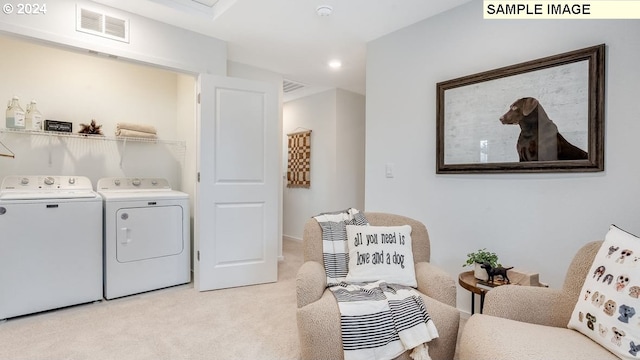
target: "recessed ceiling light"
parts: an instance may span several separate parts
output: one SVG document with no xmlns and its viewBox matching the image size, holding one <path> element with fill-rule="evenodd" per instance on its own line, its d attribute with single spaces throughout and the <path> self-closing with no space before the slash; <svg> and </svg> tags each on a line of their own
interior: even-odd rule
<svg viewBox="0 0 640 360">
<path fill-rule="evenodd" d="M 329 5 L 319 5 L 316 10 L 318 15 L 321 16 L 329 16 L 331 15 L 333 11 L 333 7 Z"/>
<path fill-rule="evenodd" d="M 338 69 L 342 67 L 342 62 L 339 60 L 332 60 L 327 64 L 333 69 Z"/>
</svg>

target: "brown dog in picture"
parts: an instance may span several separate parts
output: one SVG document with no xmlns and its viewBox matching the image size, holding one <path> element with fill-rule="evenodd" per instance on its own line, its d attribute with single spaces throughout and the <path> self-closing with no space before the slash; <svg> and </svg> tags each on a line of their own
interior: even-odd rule
<svg viewBox="0 0 640 360">
<path fill-rule="evenodd" d="M 558 131 L 557 127 L 549 117 L 539 103 L 537 99 L 529 97 L 525 97 L 514 102 L 506 113 L 500 117 L 501 124 L 516 124 L 520 126 L 521 130 L 516 147 L 519 157 L 519 162 L 532 161 L 577 160 L 584 159 L 588 159 L 588 154 L 584 151 L 568 142 Z"/>
</svg>

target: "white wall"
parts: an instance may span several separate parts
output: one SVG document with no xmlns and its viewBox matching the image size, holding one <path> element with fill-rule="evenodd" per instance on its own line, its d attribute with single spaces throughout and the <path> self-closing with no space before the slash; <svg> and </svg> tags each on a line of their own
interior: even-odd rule
<svg viewBox="0 0 640 360">
<path fill-rule="evenodd" d="M 640 131 L 636 108 L 637 96 L 640 92 L 640 72 L 636 66 L 640 54 L 640 21 L 610 21 L 482 20 L 482 1 L 477 0 L 369 43 L 367 51 L 366 191 L 365 204 L 367 211 L 383 211 L 408 215 L 425 223 L 430 233 L 432 248 L 432 262 L 446 269 L 456 280 L 468 252 L 484 247 L 499 253 L 502 264 L 540 273 L 540 279 L 554 287 L 560 287 L 571 258 L 578 248 L 586 242 L 603 238 L 610 224 L 614 224 L 640 235 L 640 224 L 637 220 L 640 213 L 640 163 L 636 158 L 637 135 Z M 605 171 L 596 173 L 547 174 L 436 175 L 436 83 L 442 81 L 595 45 L 606 42 Z M 470 293 L 458 288 L 458 308 L 469 312 Z M 387 162 L 395 163 L 395 178 L 384 178 L 384 168 Z"/>
<path fill-rule="evenodd" d="M 308 129 L 312 130 L 311 139 L 311 188 L 286 188 L 286 179 L 283 184 L 283 235 L 295 239 L 301 239 L 305 222 L 312 216 L 322 212 L 340 210 L 350 207 L 362 209 L 364 204 L 364 96 L 339 89 L 334 89 L 285 103 L 283 118 L 283 160 L 284 166 L 283 175 L 286 176 L 287 151 L 286 134 Z"/>
<path fill-rule="evenodd" d="M 0 57 L 0 70 L 3 80 L 0 84 L 0 99 L 6 101 L 14 95 L 20 96 L 22 108 L 32 99 L 36 99 L 44 118 L 73 122 L 73 133 L 79 132 L 82 123 L 89 124 L 93 118 L 99 124 L 104 135 L 114 137 L 117 122 L 127 122 L 155 126 L 161 140 L 183 140 L 177 136 L 178 127 L 178 73 L 133 63 L 80 53 L 27 41 L 13 37 L 0 35 L 0 48 L 7 49 L 4 56 Z M 10 134 L 3 134 L 2 139 L 16 154 L 16 160 L 5 158 L 0 159 L 0 176 L 21 174 L 62 175 L 88 175 L 95 184 L 99 178 L 110 176 L 154 176 L 168 178 L 174 187 L 179 188 L 182 182 L 180 175 L 185 153 L 183 147 L 160 143 L 127 143 L 126 148 L 122 142 L 81 139 L 70 139 Z M 193 104 L 194 93 L 192 84 L 190 95 Z M 182 97 L 189 97 L 189 93 L 184 93 Z M 3 120 L 0 128 L 6 127 Z M 46 66 L 41 62 L 46 58 Z"/>
<path fill-rule="evenodd" d="M 336 98 L 336 184 L 334 198 L 336 202 L 335 207 L 338 210 L 350 207 L 354 207 L 360 209 L 364 209 L 365 178 L 365 97 L 359 94 L 337 88 Z"/>
<path fill-rule="evenodd" d="M 196 114 L 196 77 L 184 74 L 177 74 L 177 86 L 176 113 L 177 111 L 176 123 L 177 127 L 175 135 L 177 139 L 185 142 L 184 157 L 181 169 L 181 183 L 180 190 L 189 194 L 191 199 L 195 199 L 195 194 L 196 184 L 195 179 L 197 171 L 196 157 L 197 149 L 197 141 L 195 132 L 197 115 Z M 193 217 L 194 211 L 194 201 L 191 202 L 190 210 Z"/>
<path fill-rule="evenodd" d="M 21 15 L 3 15 L 0 25 L 0 32 L 83 54 L 93 51 L 110 60 L 115 57 L 124 62 L 138 63 L 158 68 L 165 68 L 194 75 L 205 73 L 226 76 L 227 56 L 226 44 L 224 41 L 155 21 L 140 15 L 133 14 L 84 0 L 58 0 L 47 4 L 47 15 L 19 16 Z M 178 129 L 173 128 L 174 137 L 162 133 L 161 138 L 175 139 L 187 142 L 187 149 L 178 156 L 187 157 L 182 179 L 177 179 L 171 183 L 191 184 L 191 188 L 184 189 L 192 195 L 196 178 L 195 163 L 195 114 L 195 85 L 189 84 L 192 80 L 189 76 L 180 78 L 179 91 L 188 90 L 188 94 L 180 93 L 177 100 L 180 104 L 178 118 L 173 120 Z M 130 37 L 128 43 L 107 39 L 76 31 L 76 6 L 130 20 Z M 50 86 L 57 91 L 64 90 L 68 96 L 82 100 L 83 90 L 76 88 L 64 88 L 66 81 L 62 81 Z M 159 100 L 143 97 L 144 100 L 134 98 L 137 110 L 152 108 Z M 51 65 L 51 59 L 43 58 L 29 58 L 32 64 L 46 67 Z M 68 68 L 59 76 L 74 77 L 74 69 Z M 39 87 L 30 83 L 28 98 L 35 97 L 32 92 Z M 133 87 L 156 86 L 153 82 L 137 83 Z M 64 106 L 73 109 L 73 105 L 60 102 Z M 12 50 L 3 48 L 3 54 Z M 149 156 L 140 157 L 148 162 Z M 92 76 L 100 70 L 90 74 L 80 74 Z M 110 84 L 109 78 L 103 83 Z M 161 124 L 162 120 L 152 120 Z M 136 81 L 134 76 L 129 82 Z"/>
<path fill-rule="evenodd" d="M 226 71 L 226 43 L 220 40 L 152 20 L 143 16 L 129 13 L 85 0 L 56 0 L 47 2 L 47 13 L 42 15 L 3 15 L 0 24 L 0 32 L 6 32 L 61 45 L 80 51 L 90 50 L 127 59 L 194 73 L 207 73 L 224 75 Z M 103 12 L 115 17 L 129 19 L 130 23 L 130 34 L 129 43 L 112 40 L 76 31 L 76 6 L 99 12 Z"/>
</svg>

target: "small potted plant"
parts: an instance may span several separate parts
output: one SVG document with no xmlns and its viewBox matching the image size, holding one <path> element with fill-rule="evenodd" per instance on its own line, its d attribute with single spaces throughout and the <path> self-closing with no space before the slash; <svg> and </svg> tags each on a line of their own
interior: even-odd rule
<svg viewBox="0 0 640 360">
<path fill-rule="evenodd" d="M 462 266 L 474 265 L 474 276 L 478 279 L 486 281 L 488 280 L 488 275 L 485 269 L 481 268 L 481 265 L 485 262 L 489 263 L 493 268 L 500 266 L 498 262 L 498 258 L 497 254 L 493 252 L 489 252 L 486 248 L 483 248 L 471 253 L 467 253 L 467 260 Z"/>
</svg>

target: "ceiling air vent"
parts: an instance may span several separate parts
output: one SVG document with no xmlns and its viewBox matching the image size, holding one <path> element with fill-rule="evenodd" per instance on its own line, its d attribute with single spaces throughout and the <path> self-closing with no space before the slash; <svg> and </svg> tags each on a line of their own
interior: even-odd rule
<svg viewBox="0 0 640 360">
<path fill-rule="evenodd" d="M 120 18 L 97 11 L 78 7 L 77 10 L 77 17 L 76 30 L 82 32 L 114 40 L 125 42 L 129 43 L 129 20 Z"/>
<path fill-rule="evenodd" d="M 283 81 L 283 91 L 284 93 L 288 93 L 304 88 L 305 86 L 304 84 L 285 79 Z"/>
</svg>

